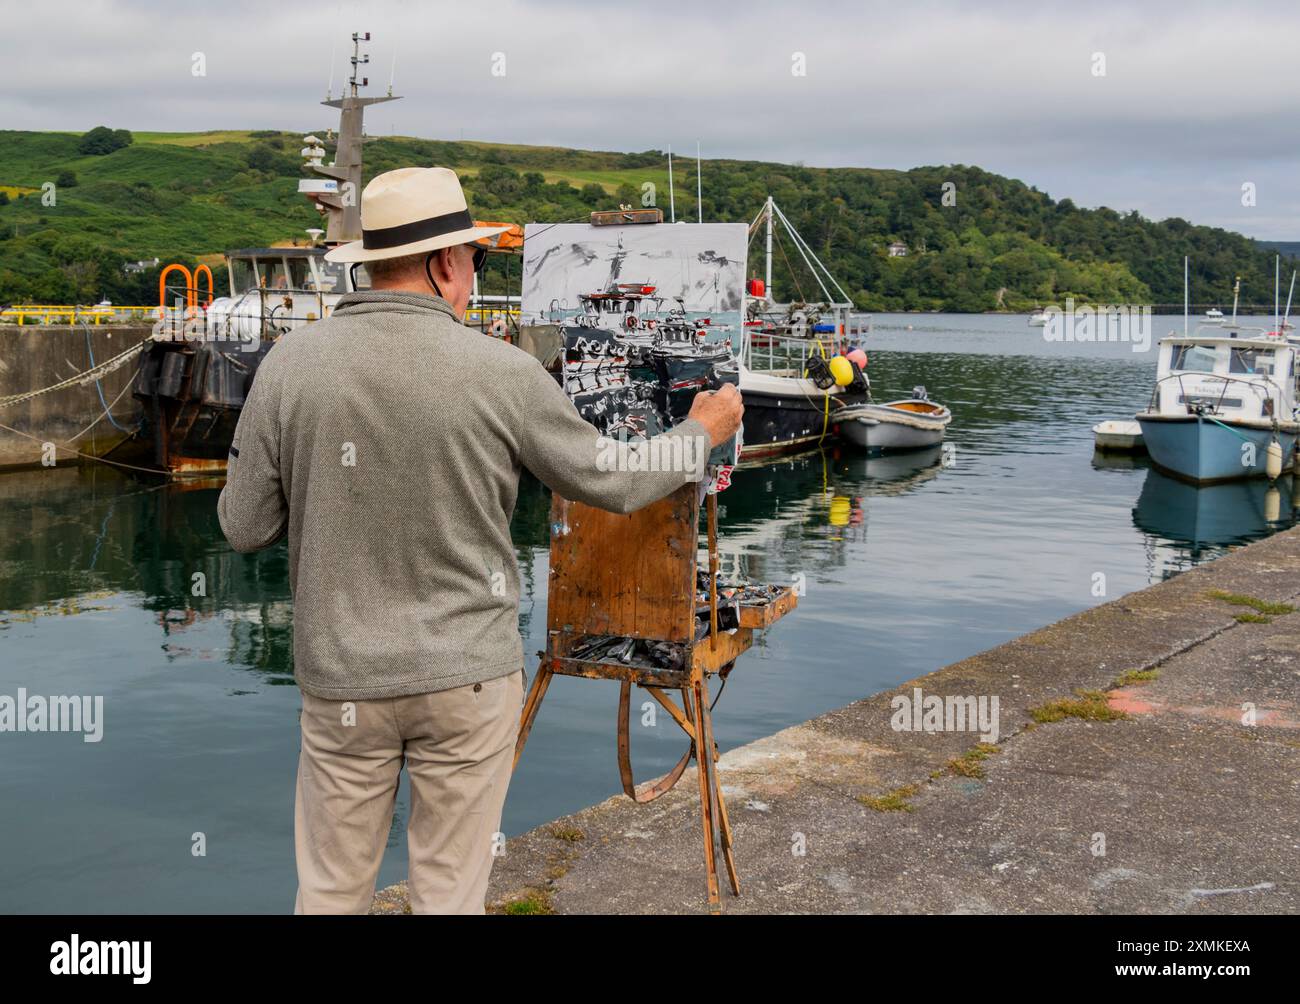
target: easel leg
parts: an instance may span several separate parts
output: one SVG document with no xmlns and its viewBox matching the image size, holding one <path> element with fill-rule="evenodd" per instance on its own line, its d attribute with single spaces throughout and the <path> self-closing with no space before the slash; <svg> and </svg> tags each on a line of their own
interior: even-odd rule
<svg viewBox="0 0 1300 1004">
<path fill-rule="evenodd" d="M 699 783 L 709 909 L 711 913 L 720 913 L 720 895 L 715 850 L 714 810 L 713 806 L 714 786 L 713 762 L 707 699 L 707 692 L 701 675 L 697 674 L 692 683 L 697 739 L 695 746 Z"/>
<path fill-rule="evenodd" d="M 553 674 L 548 664 L 544 661 L 539 667 L 529 691 L 521 715 L 521 722 L 517 739 L 512 769 L 517 766 L 532 725 Z"/>
<path fill-rule="evenodd" d="M 722 852 L 733 894 L 740 896 L 738 876 L 735 865 L 732 844 L 732 835 L 727 810 L 716 767 L 717 756 L 713 738 L 710 712 L 705 719 L 705 744 L 710 753 L 710 780 L 716 797 Z"/>
</svg>

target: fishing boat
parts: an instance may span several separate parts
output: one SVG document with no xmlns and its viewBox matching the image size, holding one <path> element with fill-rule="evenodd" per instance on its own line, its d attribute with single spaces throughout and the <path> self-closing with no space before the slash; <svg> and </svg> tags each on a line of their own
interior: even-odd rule
<svg viewBox="0 0 1300 1004">
<path fill-rule="evenodd" d="M 1222 332 L 1198 332 L 1191 335 L 1171 335 L 1160 341 L 1157 376 L 1148 409 L 1136 415 L 1149 456 L 1156 466 L 1172 475 L 1200 485 L 1256 476 L 1274 477 L 1292 468 L 1300 426 L 1296 411 L 1296 349 L 1283 337 L 1261 331 L 1250 337 L 1231 337 Z"/>
<path fill-rule="evenodd" d="M 161 276 L 160 315 L 150 346 L 142 353 L 132 392 L 143 408 L 142 438 L 152 445 L 154 465 L 175 474 L 198 474 L 224 471 L 237 421 L 260 364 L 281 334 L 327 316 L 341 296 L 352 289 L 352 279 L 342 267 L 325 261 L 325 247 L 242 248 L 225 254 L 225 270 L 230 294 L 214 298 L 210 270 L 206 290 L 197 286 L 199 280 L 181 266 L 170 266 L 186 275 L 181 285 L 168 284 L 168 270 Z M 180 301 L 176 306 L 167 304 L 172 295 Z"/>
<path fill-rule="evenodd" d="M 1049 312 L 1040 308 L 1030 314 L 1028 321 L 1029 327 L 1045 327 L 1048 323 L 1050 319 Z"/>
<path fill-rule="evenodd" d="M 853 302 L 770 196 L 748 227 L 751 241 L 765 231 L 764 279 L 750 279 L 746 289 L 744 326 L 736 350 L 739 372 L 739 386 L 744 402 L 742 459 L 746 461 L 809 449 L 836 438 L 837 418 L 843 409 L 869 402 L 869 383 L 859 367 L 854 366 L 852 379 L 842 383 L 829 376 L 827 359 L 854 349 L 870 328 L 869 318 L 855 313 Z M 801 298 L 798 302 L 779 303 L 773 294 L 772 273 L 775 229 L 782 225 L 810 272 L 822 299 Z"/>
<path fill-rule="evenodd" d="M 1223 312 L 1217 308 L 1211 308 L 1204 313 L 1204 323 L 1209 324 L 1221 324 L 1225 321 L 1225 316 Z"/>
<path fill-rule="evenodd" d="M 932 448 L 942 443 L 946 429 L 951 421 L 950 409 L 938 403 L 930 401 L 924 385 L 913 388 L 912 398 L 876 404 L 869 402 L 840 409 L 836 415 L 837 433 L 848 442 L 874 455 Z"/>
</svg>

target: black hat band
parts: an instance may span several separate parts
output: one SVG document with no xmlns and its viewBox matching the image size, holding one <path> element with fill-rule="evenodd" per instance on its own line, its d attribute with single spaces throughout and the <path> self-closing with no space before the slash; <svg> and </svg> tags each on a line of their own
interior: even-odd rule
<svg viewBox="0 0 1300 1004">
<path fill-rule="evenodd" d="M 467 209 L 397 226 L 373 230 L 363 230 L 362 241 L 363 247 L 368 250 L 384 249 L 413 243 L 473 227 L 473 220 Z"/>
</svg>

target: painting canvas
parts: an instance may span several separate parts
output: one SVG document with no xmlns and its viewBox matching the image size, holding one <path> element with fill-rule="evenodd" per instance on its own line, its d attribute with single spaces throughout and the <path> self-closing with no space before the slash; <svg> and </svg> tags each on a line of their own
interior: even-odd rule
<svg viewBox="0 0 1300 1004">
<path fill-rule="evenodd" d="M 588 224 L 529 224 L 525 231 L 520 327 L 529 336 L 542 331 L 554 335 L 557 374 L 582 416 L 609 436 L 649 437 L 683 419 L 697 392 L 739 379 L 734 355 L 742 336 L 748 227 L 742 224 L 642 224 L 595 226 Z M 717 449 L 709 460 L 717 464 L 734 463 L 739 447 L 733 444 Z"/>
</svg>

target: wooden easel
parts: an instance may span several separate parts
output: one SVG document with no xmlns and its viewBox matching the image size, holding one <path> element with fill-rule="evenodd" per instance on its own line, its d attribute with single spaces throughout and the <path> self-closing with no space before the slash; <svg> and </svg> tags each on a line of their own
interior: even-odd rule
<svg viewBox="0 0 1300 1004">
<path fill-rule="evenodd" d="M 524 705 L 514 759 L 516 766 L 552 677 L 556 674 L 620 681 L 617 746 L 621 782 L 625 793 L 639 803 L 651 802 L 673 788 L 694 756 L 698 769 L 709 910 L 721 912 L 716 852 L 719 843 L 733 893 L 740 895 L 729 822 L 716 771 L 717 748 L 713 739 L 707 682 L 709 674 L 728 675 L 737 657 L 750 647 L 754 630 L 771 624 L 797 605 L 793 591 L 788 587 L 760 606 L 740 607 L 739 628 L 730 634 L 718 631 L 716 495 L 708 495 L 708 547 L 710 578 L 710 632 L 705 639 L 695 641 L 699 504 L 697 486 L 690 483 L 661 501 L 629 515 L 613 514 L 554 496 L 552 506 L 547 648 Z M 631 769 L 629 733 L 632 684 L 647 690 L 688 736 L 691 744 L 676 765 L 655 783 L 637 792 Z M 600 635 L 676 643 L 684 648 L 682 668 L 662 668 L 570 657 L 587 641 Z M 681 690 L 681 708 L 666 693 L 671 690 Z"/>
</svg>

